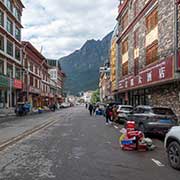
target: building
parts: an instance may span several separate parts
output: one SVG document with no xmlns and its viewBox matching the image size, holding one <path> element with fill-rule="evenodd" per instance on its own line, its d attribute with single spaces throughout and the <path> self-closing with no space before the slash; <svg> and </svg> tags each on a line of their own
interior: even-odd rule
<svg viewBox="0 0 180 180">
<path fill-rule="evenodd" d="M 49 67 L 46 61 L 46 58 L 29 42 L 27 42 L 23 41 L 22 43 L 24 51 L 23 56 L 23 101 L 27 100 L 29 102 L 35 107 L 41 106 L 45 106 L 49 104 L 50 86 L 50 76 L 48 72 Z"/>
<path fill-rule="evenodd" d="M 109 63 L 107 63 L 102 67 L 100 67 L 100 78 L 99 82 L 100 96 L 100 101 L 102 102 L 106 102 L 110 100 L 111 100 L 111 86 L 110 71 Z"/>
<path fill-rule="evenodd" d="M 90 103 L 91 101 L 91 97 L 93 93 L 93 91 L 87 91 L 83 93 L 83 95 L 82 99 L 83 99 L 85 103 Z"/>
<path fill-rule="evenodd" d="M 180 65 L 180 55 L 179 51 L 180 45 L 179 35 L 180 28 L 178 25 L 180 15 L 179 4 L 179 0 L 120 0 L 119 9 L 119 13 L 117 19 L 119 25 L 118 32 L 119 30 L 117 43 L 119 50 L 118 49 L 119 63 L 119 75 L 120 77 L 117 95 L 119 100 L 123 103 L 130 104 L 134 106 L 141 104 L 149 105 L 168 106 L 172 108 L 179 116 L 180 108 Z"/>
<path fill-rule="evenodd" d="M 62 103 L 64 100 L 63 94 L 64 82 L 65 77 L 66 77 L 64 72 L 62 71 L 61 66 L 59 60 L 48 59 L 47 62 L 48 63 L 50 67 L 49 68 L 49 72 L 51 80 L 55 82 L 56 84 L 56 86 L 52 86 L 51 90 L 53 90 L 51 91 L 55 94 L 56 98 L 56 101 L 60 103 Z"/>
<path fill-rule="evenodd" d="M 22 76 L 21 67 L 22 59 L 22 55 L 21 48 L 22 50 L 21 39 L 21 28 L 22 30 L 21 20 L 22 12 L 24 7 L 21 1 L 19 0 L 1 0 L 0 3 L 0 108 L 6 108 L 10 107 L 15 106 L 18 99 L 20 95 L 20 91 L 22 90 Z"/>
<path fill-rule="evenodd" d="M 119 75 L 119 71 L 118 69 L 119 65 L 118 56 L 118 46 L 116 42 L 117 41 L 118 33 L 118 25 L 116 25 L 116 26 L 113 33 L 111 41 L 110 54 L 109 60 L 110 62 L 110 73 L 111 89 L 111 94 L 115 96 L 114 99 L 118 99 L 116 97 L 116 93 L 118 90 Z"/>
</svg>

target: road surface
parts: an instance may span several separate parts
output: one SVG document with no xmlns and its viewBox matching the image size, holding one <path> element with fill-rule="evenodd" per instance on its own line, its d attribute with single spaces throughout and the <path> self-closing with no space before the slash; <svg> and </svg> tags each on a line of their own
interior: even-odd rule
<svg viewBox="0 0 180 180">
<path fill-rule="evenodd" d="M 162 142 L 158 140 L 154 140 L 158 148 L 151 152 L 132 152 L 122 151 L 119 146 L 118 140 L 120 135 L 118 126 L 106 126 L 103 117 L 96 116 L 90 117 L 88 111 L 83 107 L 73 107 L 75 108 L 65 109 L 49 115 L 42 115 L 42 119 L 49 118 L 50 115 L 52 119 L 57 120 L 52 126 L 41 130 L 25 138 L 0 152 L 0 180 L 132 180 L 176 180 L 180 179 L 180 172 L 169 167 Z M 0 132 L 3 125 L 1 123 Z"/>
</svg>

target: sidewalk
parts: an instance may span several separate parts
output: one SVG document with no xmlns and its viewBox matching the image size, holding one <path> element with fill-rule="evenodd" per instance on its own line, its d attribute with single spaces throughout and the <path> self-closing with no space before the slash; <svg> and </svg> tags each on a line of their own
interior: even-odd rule
<svg viewBox="0 0 180 180">
<path fill-rule="evenodd" d="M 40 129 L 43 127 L 48 125 L 54 121 L 58 113 L 59 115 L 59 111 L 58 111 L 54 113 L 42 114 L 42 116 L 35 116 L 37 117 L 31 116 L 24 116 L 24 118 L 16 119 L 15 119 L 12 121 L 5 121 L 1 123 L 0 128 L 0 150 L 3 149 L 4 145 L 8 144 L 9 142 L 12 143 L 16 142 L 18 138 L 21 138 L 27 136 L 27 134 L 31 134 L 32 133 L 38 129 Z"/>
<path fill-rule="evenodd" d="M 7 109 L 0 109 L 0 118 L 2 118 L 10 116 L 15 116 L 16 115 L 14 111 L 14 108 L 9 108 Z"/>
</svg>

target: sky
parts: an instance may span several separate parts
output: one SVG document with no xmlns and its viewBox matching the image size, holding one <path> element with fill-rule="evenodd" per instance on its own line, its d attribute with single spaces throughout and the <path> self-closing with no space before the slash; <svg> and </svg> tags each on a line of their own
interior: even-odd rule
<svg viewBox="0 0 180 180">
<path fill-rule="evenodd" d="M 59 59 L 61 57 L 68 55 L 74 51 L 80 48 L 87 40 L 94 39 L 101 39 L 110 32 L 111 32 L 116 24 L 116 19 L 117 15 L 119 0 L 22 0 L 25 7 L 22 18 L 22 23 L 24 27 L 22 31 L 22 39 L 30 42 L 40 51 L 42 47 L 42 54 L 47 58 Z"/>
</svg>

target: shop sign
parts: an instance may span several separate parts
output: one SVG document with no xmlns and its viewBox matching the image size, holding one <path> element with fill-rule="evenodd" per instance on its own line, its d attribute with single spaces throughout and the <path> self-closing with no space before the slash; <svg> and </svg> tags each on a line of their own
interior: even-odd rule
<svg viewBox="0 0 180 180">
<path fill-rule="evenodd" d="M 23 85 L 22 81 L 20 80 L 14 79 L 13 85 L 15 89 L 22 89 Z"/>
<path fill-rule="evenodd" d="M 8 87 L 8 78 L 5 76 L 4 75 L 0 75 L 0 87 Z"/>
<path fill-rule="evenodd" d="M 120 91 L 127 90 L 135 88 L 143 87 L 155 84 L 160 83 L 164 81 L 171 80 L 174 78 L 174 72 L 173 57 L 169 57 L 169 58 L 165 60 L 155 64 L 155 65 L 150 66 L 139 72 L 140 73 L 136 76 L 131 75 L 119 81 L 119 89 Z"/>
<path fill-rule="evenodd" d="M 30 86 L 29 91 L 30 92 L 36 94 L 40 94 L 40 89 Z"/>
<path fill-rule="evenodd" d="M 52 98 L 55 96 L 51 93 L 49 93 L 49 97 Z"/>
</svg>

